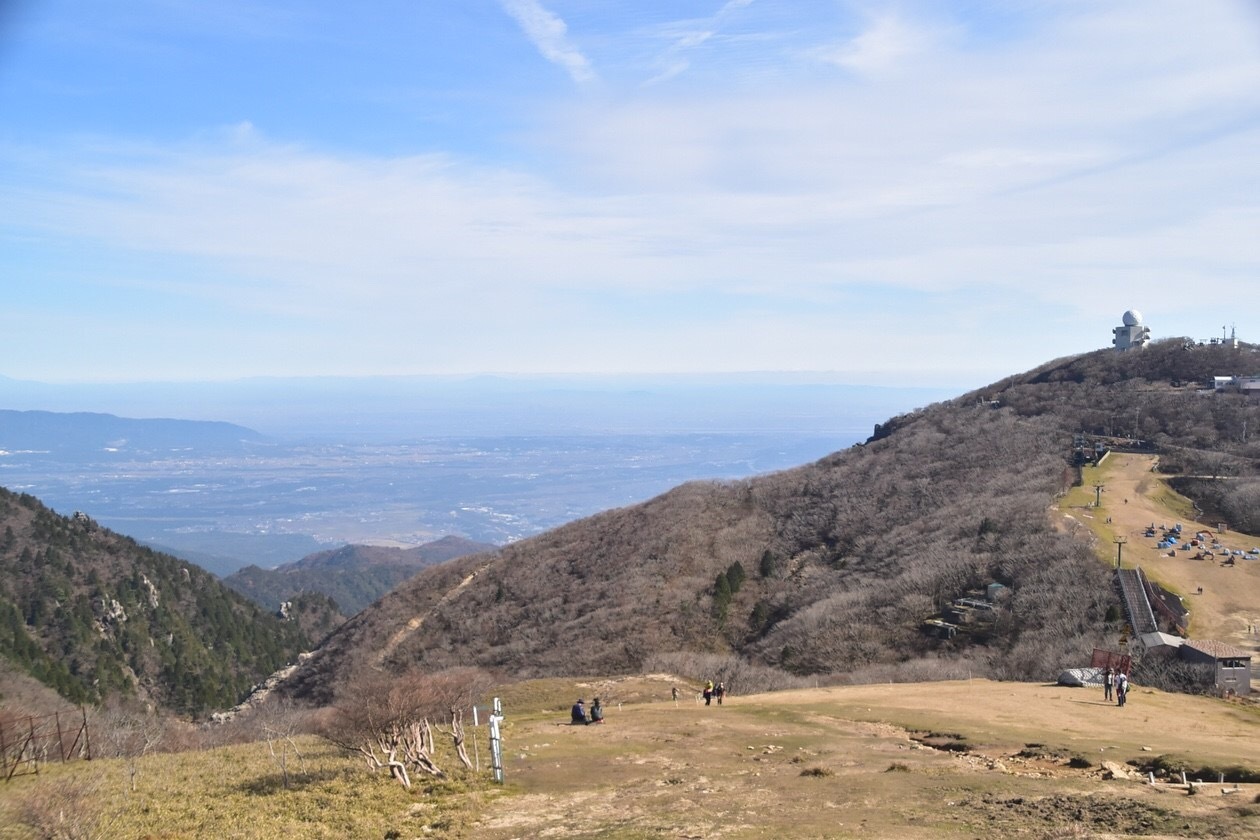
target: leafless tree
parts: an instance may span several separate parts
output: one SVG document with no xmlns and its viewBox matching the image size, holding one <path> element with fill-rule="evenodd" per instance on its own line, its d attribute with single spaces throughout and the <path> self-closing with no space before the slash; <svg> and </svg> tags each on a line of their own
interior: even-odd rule
<svg viewBox="0 0 1260 840">
<path fill-rule="evenodd" d="M 431 675 L 425 680 L 424 691 L 431 699 L 433 719 L 449 721 L 446 730 L 450 737 L 457 756 L 464 766 L 471 769 L 473 765 L 467 754 L 465 743 L 466 736 L 463 722 L 464 710 L 472 706 L 490 690 L 494 680 L 488 672 L 477 668 L 461 667 L 444 670 Z"/>
<path fill-rule="evenodd" d="M 372 770 L 385 769 L 405 787 L 411 787 L 411 773 L 416 772 L 443 778 L 446 773 L 436 764 L 434 730 L 431 720 L 450 720 L 449 732 L 459 761 L 471 767 L 464 746 L 463 710 L 490 686 L 486 672 L 471 668 L 458 668 L 432 674 L 416 670 L 397 675 L 366 668 L 348 682 L 334 704 L 332 719 L 325 727 L 322 735 L 337 745 L 362 755 Z"/>
<path fill-rule="evenodd" d="M 305 728 L 307 715 L 288 698 L 273 699 L 257 708 L 252 713 L 256 718 L 259 733 L 267 746 L 270 756 L 281 772 L 284 787 L 290 787 L 290 763 L 296 760 L 299 773 L 306 773 L 305 760 L 298 746 L 296 738 Z"/>
<path fill-rule="evenodd" d="M 113 699 L 101 707 L 95 714 L 95 722 L 91 729 L 95 743 L 103 747 L 105 754 L 115 757 L 125 758 L 130 790 L 136 791 L 140 759 L 158 747 L 167 731 L 167 722 L 157 711 L 136 701 Z"/>
</svg>

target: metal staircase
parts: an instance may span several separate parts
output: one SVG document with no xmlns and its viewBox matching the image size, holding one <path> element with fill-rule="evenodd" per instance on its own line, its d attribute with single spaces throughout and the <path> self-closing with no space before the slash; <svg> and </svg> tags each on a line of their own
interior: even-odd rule
<svg viewBox="0 0 1260 840">
<path fill-rule="evenodd" d="M 1144 579 L 1140 569 L 1118 569 L 1116 574 L 1130 626 L 1136 635 L 1157 632 L 1159 628 L 1146 592 Z"/>
</svg>

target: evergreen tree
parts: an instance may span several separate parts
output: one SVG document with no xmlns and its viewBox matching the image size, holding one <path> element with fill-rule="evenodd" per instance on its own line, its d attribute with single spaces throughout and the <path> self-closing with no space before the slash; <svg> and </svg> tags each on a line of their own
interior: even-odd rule
<svg viewBox="0 0 1260 840">
<path fill-rule="evenodd" d="M 765 549 L 761 556 L 759 566 L 759 576 L 764 579 L 773 577 L 777 568 L 777 562 L 774 554 L 769 549 Z"/>
<path fill-rule="evenodd" d="M 725 621 L 732 597 L 732 589 L 726 573 L 722 572 L 717 575 L 715 580 L 713 602 L 713 614 L 720 624 Z"/>
</svg>

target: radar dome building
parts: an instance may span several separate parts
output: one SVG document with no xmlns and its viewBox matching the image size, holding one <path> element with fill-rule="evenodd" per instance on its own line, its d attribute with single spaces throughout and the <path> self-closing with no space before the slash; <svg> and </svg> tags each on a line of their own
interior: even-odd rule
<svg viewBox="0 0 1260 840">
<path fill-rule="evenodd" d="M 1150 340 L 1150 328 L 1142 324 L 1142 314 L 1136 310 L 1127 310 L 1122 317 L 1123 326 L 1113 328 L 1113 344 L 1117 350 L 1123 351 L 1133 349 L 1140 349 L 1146 346 Z"/>
</svg>

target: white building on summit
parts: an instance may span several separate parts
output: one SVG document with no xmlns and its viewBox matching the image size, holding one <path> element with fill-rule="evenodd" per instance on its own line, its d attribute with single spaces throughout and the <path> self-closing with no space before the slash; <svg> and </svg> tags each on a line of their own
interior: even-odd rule
<svg viewBox="0 0 1260 840">
<path fill-rule="evenodd" d="M 1122 315 L 1123 326 L 1113 328 L 1113 344 L 1117 350 L 1141 349 L 1150 342 L 1150 328 L 1142 324 L 1142 317 L 1140 312 L 1136 310 L 1128 310 Z"/>
</svg>

